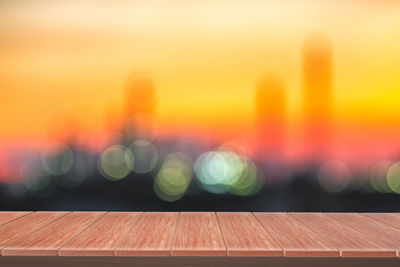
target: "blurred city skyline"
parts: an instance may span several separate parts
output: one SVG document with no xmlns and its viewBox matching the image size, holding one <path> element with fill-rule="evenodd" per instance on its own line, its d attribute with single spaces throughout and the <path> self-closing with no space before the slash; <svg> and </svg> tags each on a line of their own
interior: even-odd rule
<svg viewBox="0 0 400 267">
<path fill-rule="evenodd" d="M 396 44 L 400 41 L 398 12 L 400 7 L 393 1 L 352 1 L 344 3 L 305 0 L 290 4 L 285 2 L 237 1 L 228 8 L 220 2 L 188 3 L 173 2 L 166 5 L 157 1 L 101 3 L 95 7 L 90 2 L 74 3 L 63 2 L 53 3 L 43 1 L 21 4 L 6 1 L 1 4 L 1 30 L 2 40 L 0 54 L 3 63 L 0 69 L 2 91 L 0 97 L 2 107 L 0 141 L 3 147 L 13 144 L 28 147 L 46 141 L 49 123 L 59 110 L 68 109 L 78 116 L 79 129 L 84 143 L 98 144 L 107 127 L 106 118 L 123 112 L 124 100 L 123 86 L 128 76 L 137 71 L 150 72 L 154 77 L 159 96 L 156 115 L 161 135 L 193 134 L 206 138 L 238 138 L 247 141 L 253 138 L 255 122 L 253 92 L 255 84 L 263 74 L 277 74 L 286 85 L 287 144 L 294 158 L 302 147 L 300 133 L 303 122 L 303 85 L 302 50 L 304 38 L 316 29 L 332 40 L 333 93 L 332 121 L 335 151 L 333 157 L 345 159 L 371 160 L 393 156 L 397 151 L 400 114 L 397 101 L 400 95 L 398 74 L 400 54 Z"/>
<path fill-rule="evenodd" d="M 400 193 L 400 108 L 400 49 L 400 4 L 390 1 L 350 1 L 346 2 L 302 0 L 294 3 L 290 1 L 236 1 L 229 6 L 219 1 L 192 2 L 126 1 L 90 3 L 61 1 L 56 3 L 45 1 L 17 3 L 10 1 L 0 2 L 0 107 L 0 180 L 4 182 L 6 191 L 17 197 L 27 190 L 38 198 L 50 196 L 56 188 L 70 189 L 131 179 L 136 179 L 152 186 L 151 192 L 165 202 L 175 202 L 186 196 L 198 196 L 204 193 L 252 197 L 270 185 L 284 184 L 301 177 L 310 177 L 327 193 L 338 193 L 355 189 L 363 192 Z"/>
</svg>

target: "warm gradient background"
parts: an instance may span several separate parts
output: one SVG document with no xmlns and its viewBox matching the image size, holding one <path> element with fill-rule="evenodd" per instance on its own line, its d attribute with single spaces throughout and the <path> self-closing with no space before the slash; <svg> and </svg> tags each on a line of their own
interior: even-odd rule
<svg viewBox="0 0 400 267">
<path fill-rule="evenodd" d="M 50 138 L 49 130 L 61 110 L 72 116 L 81 141 L 95 149 L 101 149 L 102 140 L 111 126 L 117 124 L 124 112 L 124 85 L 129 75 L 137 71 L 146 71 L 153 75 L 159 93 L 155 113 L 159 126 L 159 136 L 195 135 L 205 139 L 239 139 L 251 144 L 254 139 L 255 119 L 254 94 L 257 81 L 264 74 L 279 75 L 286 87 L 287 124 L 285 153 L 292 158 L 298 158 L 301 153 L 302 91 L 302 45 L 307 35 L 316 31 L 322 33 L 330 39 L 333 50 L 333 73 L 332 158 L 351 160 L 384 160 L 396 156 L 400 150 L 400 2 L 387 0 L 343 1 L 302 1 L 233 1 L 228 4 L 222 1 L 0 1 L 0 152 L 3 158 L 12 150 L 40 146 Z"/>
</svg>

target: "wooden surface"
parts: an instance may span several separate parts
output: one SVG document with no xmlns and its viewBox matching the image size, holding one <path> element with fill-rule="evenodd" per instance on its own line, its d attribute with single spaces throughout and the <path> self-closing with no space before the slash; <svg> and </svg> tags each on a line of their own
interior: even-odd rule
<svg viewBox="0 0 400 267">
<path fill-rule="evenodd" d="M 366 213 L 361 215 L 366 216 L 373 219 L 400 229 L 400 214 L 398 213 Z"/>
<path fill-rule="evenodd" d="M 291 213 L 290 215 L 311 229 L 318 235 L 331 243 L 339 249 L 342 257 L 396 257 L 395 249 L 387 246 L 376 240 L 372 239 L 370 236 L 358 231 L 351 227 L 333 218 L 326 214 L 318 213 Z"/>
<path fill-rule="evenodd" d="M 123 239 L 126 236 L 142 213 L 129 213 L 116 212 L 112 213 L 108 213 L 94 223 L 90 227 L 83 231 L 75 238 L 63 246 L 59 251 L 59 256 L 114 256 L 114 251 L 116 247 Z"/>
<path fill-rule="evenodd" d="M 316 257 L 339 258 L 358 257 L 391 258 L 397 260 L 399 264 L 400 236 L 400 214 L 316 213 L 287 213 L 213 212 L 60 212 L 0 212 L 0 246 L 2 257 L 13 256 L 23 262 L 26 256 L 70 256 L 61 258 L 79 259 L 88 258 L 99 259 L 98 255 L 107 258 L 153 258 L 159 256 L 178 259 L 171 261 L 171 265 L 182 263 L 189 258 L 202 262 L 202 258 L 217 262 L 217 258 L 221 258 L 221 263 L 231 264 L 235 263 L 235 258 L 250 257 L 275 258 L 280 259 L 294 257 L 311 259 Z M 0 265 L 11 261 L 3 260 Z M 233 260 L 222 260 L 230 257 Z M 100 260 L 92 260 L 98 264 Z M 154 260 L 154 264 L 161 261 Z M 207 260 L 203 262 L 207 266 Z"/>
<path fill-rule="evenodd" d="M 0 212 L 0 225 L 2 225 L 9 222 L 21 217 L 25 216 L 33 212 Z"/>
<path fill-rule="evenodd" d="M 228 256 L 283 256 L 283 249 L 276 243 L 269 233 L 264 230 L 264 229 L 254 216 L 250 213 L 226 213 L 222 212 L 217 214 L 218 220 L 219 221 L 227 249 Z"/>
<path fill-rule="evenodd" d="M 332 244 L 313 232 L 313 231 L 286 213 L 256 213 L 254 214 L 264 227 L 274 238 L 282 248 L 284 252 L 284 256 L 291 257 L 336 257 L 340 256 L 339 250 Z"/>
<path fill-rule="evenodd" d="M 59 218 L 69 213 L 67 212 L 37 212 L 29 214 L 28 216 L 23 216 L 9 223 L 0 226 L 0 249 L 23 237 L 30 234 L 35 231 L 52 222 Z"/>
<path fill-rule="evenodd" d="M 339 220 L 365 235 L 368 236 L 368 239 L 373 240 L 378 243 L 382 244 L 386 247 L 391 249 L 395 248 L 397 252 L 400 250 L 400 229 L 385 224 L 379 221 L 373 220 L 368 217 L 363 216 L 359 214 L 341 213 L 328 214 L 335 219 Z"/>
<path fill-rule="evenodd" d="M 142 215 L 126 237 L 118 246 L 116 250 L 116 256 L 169 256 L 179 214 L 176 212 L 167 213 L 157 212 L 149 212 Z"/>
<path fill-rule="evenodd" d="M 26 255 L 47 256 L 58 255 L 58 250 L 65 244 L 72 239 L 102 216 L 104 216 L 106 212 L 74 212 L 66 215 L 42 228 L 10 244 L 2 250 L 2 255 L 17 255 L 22 256 Z"/>
<path fill-rule="evenodd" d="M 212 212 L 189 212 L 185 213 L 181 213 L 179 219 L 172 248 L 171 250 L 172 256 L 226 256 L 226 249 L 216 215 Z"/>
</svg>

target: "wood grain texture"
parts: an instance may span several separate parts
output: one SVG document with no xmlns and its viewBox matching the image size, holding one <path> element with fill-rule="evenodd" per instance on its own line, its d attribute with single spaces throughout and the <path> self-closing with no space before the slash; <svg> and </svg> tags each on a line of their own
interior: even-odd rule
<svg viewBox="0 0 400 267">
<path fill-rule="evenodd" d="M 69 213 L 70 212 L 35 212 L 25 216 L 21 217 L 9 223 L 0 226 L 0 249 L 11 243 L 39 229 Z"/>
<path fill-rule="evenodd" d="M 285 213 L 252 213 L 254 215 L 282 248 L 286 257 L 340 257 L 340 251 L 328 241 L 327 241 L 316 234 L 303 224 L 293 219 L 292 217 Z"/>
<path fill-rule="evenodd" d="M 316 213 L 274 213 L 210 212 L 170 212 L 129 213 L 117 212 L 113 213 L 101 212 L 0 212 L 0 247 L 2 255 L 25 256 L 60 256 L 69 255 L 68 259 L 90 256 L 94 258 L 101 256 L 130 256 L 144 259 L 144 256 L 180 256 L 175 259 L 196 258 L 196 262 L 203 258 L 208 260 L 230 258 L 222 256 L 250 257 L 269 257 L 274 256 L 301 257 L 307 259 L 329 256 L 333 259 L 339 255 L 345 258 L 374 257 L 394 258 L 399 255 L 400 245 L 400 214 Z"/>
<path fill-rule="evenodd" d="M 21 217 L 25 216 L 33 212 L 29 211 L 27 212 L 6 212 L 2 211 L 1 213 L 0 211 L 0 225 L 2 225 L 9 222 Z"/>
<path fill-rule="evenodd" d="M 179 213 L 175 212 L 168 213 L 158 212 L 149 212 L 143 214 L 138 220 L 126 237 L 118 246 L 115 251 L 115 256 L 170 256 L 170 251 L 175 231 Z"/>
<path fill-rule="evenodd" d="M 361 215 L 366 216 L 367 216 L 373 219 L 384 223 L 400 229 L 400 213 L 361 213 Z"/>
<path fill-rule="evenodd" d="M 114 212 L 112 213 L 108 213 L 102 217 L 83 231 L 76 237 L 63 246 L 59 251 L 59 256 L 114 256 L 116 247 L 128 233 L 142 214 L 142 212 Z"/>
<path fill-rule="evenodd" d="M 218 212 L 217 216 L 223 235 L 227 249 L 228 256 L 281 256 L 284 254 L 282 249 L 251 213 L 233 212 Z"/>
<path fill-rule="evenodd" d="M 176 230 L 174 241 L 172 245 L 171 252 L 172 256 L 226 256 L 226 249 L 220 228 L 217 218 L 214 212 L 185 212 L 180 214 Z"/>
<path fill-rule="evenodd" d="M 294 218 L 308 227 L 314 232 L 331 243 L 340 250 L 342 257 L 395 257 L 396 254 L 394 249 L 372 239 L 367 235 L 358 231 L 347 225 L 337 220 L 335 220 L 327 214 L 319 213 L 288 213 Z"/>
<path fill-rule="evenodd" d="M 2 250 L 2 255 L 18 255 L 22 256 L 26 255 L 37 256 L 54 256 L 58 255 L 58 249 L 73 238 L 106 213 L 104 212 L 72 212 L 36 231 L 10 244 Z"/>
<path fill-rule="evenodd" d="M 383 244 L 388 247 L 390 247 L 397 251 L 397 256 L 400 249 L 400 229 L 391 226 L 381 222 L 365 216 L 359 214 L 349 213 L 334 213 L 328 215 L 335 219 L 340 221 L 348 225 L 354 229 L 364 234 L 369 240 Z"/>
</svg>

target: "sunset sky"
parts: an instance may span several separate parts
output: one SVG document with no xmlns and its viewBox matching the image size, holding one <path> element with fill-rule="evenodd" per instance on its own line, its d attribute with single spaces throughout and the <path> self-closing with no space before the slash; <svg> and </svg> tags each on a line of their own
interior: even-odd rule
<svg viewBox="0 0 400 267">
<path fill-rule="evenodd" d="M 287 92 L 288 144 L 296 146 L 302 115 L 302 44 L 307 35 L 313 32 L 321 32 L 330 38 L 333 50 L 334 127 L 336 152 L 339 157 L 368 156 L 382 158 L 389 157 L 400 150 L 400 16 L 400 3 L 396 1 L 314 1 L 310 0 L 292 1 L 232 1 L 229 5 L 224 1 L 122 1 L 1 1 L 0 7 L 0 145 L 21 144 L 27 145 L 46 140 L 50 122 L 60 109 L 71 111 L 78 119 L 80 132 L 88 139 L 96 140 L 107 128 L 107 120 L 117 120 L 124 109 L 124 85 L 129 75 L 137 71 L 145 71 L 153 75 L 158 92 L 158 100 L 155 115 L 159 124 L 160 134 L 177 135 L 188 133 L 218 137 L 251 139 L 254 120 L 254 95 L 256 82 L 263 74 L 275 74 L 284 81 Z"/>
</svg>

